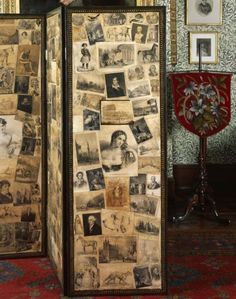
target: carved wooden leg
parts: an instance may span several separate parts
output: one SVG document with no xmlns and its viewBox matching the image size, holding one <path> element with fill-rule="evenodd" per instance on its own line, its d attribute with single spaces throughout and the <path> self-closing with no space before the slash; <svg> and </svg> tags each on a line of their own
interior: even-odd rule
<svg viewBox="0 0 236 299">
<path fill-rule="evenodd" d="M 177 217 L 173 217 L 173 219 L 172 219 L 174 223 L 178 223 L 184 221 L 188 216 L 194 209 L 197 205 L 198 207 L 199 201 L 199 196 L 196 194 L 194 194 L 192 198 L 189 201 L 189 203 L 187 207 L 184 215 L 182 216 Z"/>
</svg>

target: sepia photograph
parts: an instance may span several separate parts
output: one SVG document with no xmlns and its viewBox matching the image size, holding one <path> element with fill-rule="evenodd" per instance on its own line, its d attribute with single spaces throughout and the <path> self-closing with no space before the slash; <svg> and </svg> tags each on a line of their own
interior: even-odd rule
<svg viewBox="0 0 236 299">
<path fill-rule="evenodd" d="M 22 29 L 18 31 L 19 33 L 19 45 L 31 45 L 32 43 L 32 30 L 26 30 Z"/>
<path fill-rule="evenodd" d="M 10 69 L 14 69 L 16 68 L 16 64 L 17 54 L 18 47 L 14 45 L 1 45 L 0 43 L 0 66 L 1 70 L 3 68 Z"/>
<path fill-rule="evenodd" d="M 75 192 L 74 195 L 74 199 L 77 211 L 96 210 L 105 208 L 105 202 L 104 195 L 104 191 L 103 191 L 97 190 L 99 191 L 87 192 Z"/>
<path fill-rule="evenodd" d="M 103 75 L 97 72 L 88 72 L 86 73 L 82 73 L 79 75 L 77 75 L 76 88 L 78 90 L 84 91 L 88 91 L 104 95 L 105 89 L 105 81 Z"/>
<path fill-rule="evenodd" d="M 145 71 L 143 66 L 141 65 L 136 65 L 134 66 L 129 68 L 128 71 L 128 80 L 131 81 L 135 81 L 144 79 L 145 75 Z"/>
<path fill-rule="evenodd" d="M 127 19 L 127 15 L 125 13 L 119 12 L 115 12 L 117 13 L 105 13 L 104 16 L 104 24 L 109 26 L 124 25 L 126 23 Z"/>
<path fill-rule="evenodd" d="M 0 203 L 1 205 L 6 204 L 11 204 L 13 203 L 12 186 L 12 181 L 8 180 L 0 180 Z"/>
<path fill-rule="evenodd" d="M 126 95 L 126 89 L 125 76 L 123 72 L 119 72 L 121 73 L 113 73 L 105 74 L 106 90 L 107 94 L 107 98 L 118 98 L 125 97 Z"/>
<path fill-rule="evenodd" d="M 160 263 L 161 251 L 160 246 L 160 242 L 158 237 L 150 237 L 146 238 L 142 237 L 139 237 L 138 240 L 138 264 L 144 264 L 142 265 L 156 263 Z M 145 253 L 145 254 L 142 253 L 146 252 Z"/>
<path fill-rule="evenodd" d="M 134 267 L 133 272 L 134 272 L 134 276 L 136 288 L 141 288 L 148 287 L 152 286 L 152 280 L 149 268 L 147 267 L 149 266 L 136 266 L 138 267 Z"/>
<path fill-rule="evenodd" d="M 75 171 L 74 176 L 74 181 L 73 185 L 74 187 L 74 191 L 79 192 L 85 191 L 89 191 L 89 188 L 86 173 L 85 171 L 77 170 L 79 171 Z"/>
<path fill-rule="evenodd" d="M 99 241 L 99 263 L 119 263 L 117 262 L 124 263 L 136 263 L 137 261 L 137 241 L 135 236 L 124 236 L 120 237 L 116 236 L 118 237 L 108 237 L 100 238 Z"/>
<path fill-rule="evenodd" d="M 135 231 L 139 233 L 154 236 L 159 236 L 160 230 L 160 224 L 158 220 L 154 217 L 149 217 L 135 216 Z"/>
<path fill-rule="evenodd" d="M 22 138 L 22 123 L 14 119 L 14 116 L 5 116 L 5 114 L 2 118 L 0 115 L 0 160 L 5 159 L 12 158 L 16 158 L 16 156 L 18 156 L 20 150 Z"/>
<path fill-rule="evenodd" d="M 138 171 L 137 167 L 138 165 L 137 152 L 137 144 L 135 139 L 128 125 L 115 125 L 111 126 L 107 125 L 102 125 L 99 133 L 99 137 L 101 153 L 102 165 L 103 169 L 107 175 L 118 175 L 122 174 L 127 176 L 131 175 L 136 176 Z"/>
<path fill-rule="evenodd" d="M 132 41 L 131 33 L 131 29 L 129 26 L 125 26 L 125 25 L 123 26 L 118 26 L 106 27 L 104 28 L 105 36 L 105 40 L 108 42 L 127 42 Z"/>
<path fill-rule="evenodd" d="M 99 19 L 99 15 L 101 14 L 96 15 L 98 16 L 94 16 L 88 17 L 88 21 L 85 23 L 85 27 L 87 34 L 87 35 L 89 42 L 90 45 L 94 45 L 96 43 L 105 41 L 104 36 L 103 28 Z"/>
<path fill-rule="evenodd" d="M 142 80 L 141 82 L 137 81 L 129 83 L 129 84 L 127 87 L 128 98 L 129 97 L 131 99 L 143 97 L 151 96 L 151 91 L 150 84 L 149 80 Z"/>
<path fill-rule="evenodd" d="M 103 173 L 102 168 L 99 168 L 95 169 L 87 170 L 86 172 L 88 180 L 89 187 L 90 191 L 100 190 L 105 188 L 105 182 Z"/>
<path fill-rule="evenodd" d="M 116 100 L 114 101 L 101 101 L 101 120 L 102 124 L 107 124 L 112 125 L 112 124 L 116 125 L 123 124 L 128 124 L 133 121 L 134 118 L 132 104 L 130 101 L 120 101 Z"/>
<path fill-rule="evenodd" d="M 130 127 L 133 134 L 137 143 L 139 144 L 152 138 L 154 138 L 153 137 L 150 131 L 149 126 L 148 126 L 146 121 L 145 118 L 141 118 L 137 120 L 130 124 Z"/>
<path fill-rule="evenodd" d="M 84 236 L 102 235 L 101 218 L 101 214 L 99 213 L 92 213 L 88 214 L 82 214 L 83 220 Z"/>
<path fill-rule="evenodd" d="M 41 91 L 40 84 L 41 86 L 40 79 L 41 78 L 36 77 L 30 77 L 29 88 L 29 94 L 33 96 L 34 97 L 38 97 L 41 95 Z"/>
<path fill-rule="evenodd" d="M 9 254 L 7 253 L 15 252 L 16 248 L 15 247 L 15 225 L 13 224 L 0 224 L 0 254 Z"/>
<path fill-rule="evenodd" d="M 100 130 L 100 113 L 98 112 L 87 109 L 84 109 L 83 112 L 83 127 L 84 131 L 96 131 Z"/>
<path fill-rule="evenodd" d="M 144 63 L 144 64 L 148 63 L 152 63 L 159 62 L 159 47 L 157 43 L 153 43 L 153 45 L 140 45 L 137 49 L 137 57 L 138 63 Z"/>
<path fill-rule="evenodd" d="M 136 213 L 149 215 L 151 216 L 155 216 L 156 214 L 157 207 L 159 202 L 159 200 L 158 198 L 145 195 L 131 195 L 130 201 L 130 205 L 131 211 Z"/>
<path fill-rule="evenodd" d="M 15 179 L 17 182 L 28 183 L 36 183 L 38 180 L 39 171 L 40 165 L 40 161 L 41 161 L 40 157 L 24 156 L 19 156 L 18 158 L 16 172 Z"/>
<path fill-rule="evenodd" d="M 27 75 L 36 76 L 38 75 L 39 63 L 39 51 L 40 49 L 38 45 L 19 45 L 18 50 L 17 62 L 16 73 L 18 75 Z"/>
<path fill-rule="evenodd" d="M 133 234 L 133 230 L 134 220 L 133 213 L 126 212 L 118 210 L 102 210 L 102 229 L 103 235 L 116 235 L 114 234 L 121 235 L 131 235 Z"/>
<path fill-rule="evenodd" d="M 76 134 L 74 135 L 75 145 L 75 149 L 77 161 L 77 165 L 80 166 L 90 166 L 100 164 L 99 146 L 98 143 L 97 134 L 94 132 L 89 132 L 87 133 L 82 133 Z"/>
<path fill-rule="evenodd" d="M 159 65 L 157 64 L 150 64 L 150 66 L 148 68 L 148 75 L 151 77 L 158 77 L 159 75 Z"/>
<path fill-rule="evenodd" d="M 36 145 L 36 139 L 33 138 L 23 137 L 21 149 L 20 151 L 20 155 L 29 155 L 33 156 L 35 151 Z"/>
<path fill-rule="evenodd" d="M 141 24 L 139 23 L 134 23 L 133 21 L 132 26 L 131 33 L 132 37 L 132 41 L 137 42 L 135 43 L 141 44 L 139 43 L 145 44 L 147 36 L 148 29 L 148 25 Z"/>
<path fill-rule="evenodd" d="M 26 184 L 18 183 L 14 183 L 13 190 L 12 194 L 13 194 L 14 201 L 14 205 L 17 206 L 33 204 L 40 203 L 41 201 L 41 189 L 39 184 L 38 183 L 32 184 Z"/>
<path fill-rule="evenodd" d="M 98 56 L 97 60 L 99 61 L 99 66 L 100 70 L 105 69 L 110 69 L 126 67 L 132 65 L 136 64 L 136 50 L 135 43 L 131 42 L 121 42 L 123 43 L 115 42 L 107 42 L 105 43 L 99 43 L 97 46 Z"/>
<path fill-rule="evenodd" d="M 132 103 L 134 113 L 134 117 L 138 117 L 151 115 L 156 114 L 158 113 L 157 98 L 156 98 L 150 97 L 152 98 L 148 98 L 137 100 L 133 100 L 131 101 Z"/>
<path fill-rule="evenodd" d="M 74 276 L 74 286 L 75 290 L 94 290 L 98 289 L 100 280 L 99 271 L 97 267 L 97 257 L 91 256 L 78 256 L 75 261 L 74 270 L 75 271 Z"/>
<path fill-rule="evenodd" d="M 129 194 L 132 195 L 142 195 L 146 194 L 146 174 L 140 174 L 137 176 L 132 176 L 130 177 L 129 188 Z"/>
<path fill-rule="evenodd" d="M 16 85 L 17 83 L 17 79 L 15 83 L 15 71 L 11 69 L 1 68 L 0 69 L 0 94 L 12 94 L 14 89 L 14 82 Z"/>
<path fill-rule="evenodd" d="M 158 43 L 159 36 L 158 33 L 159 35 L 159 30 L 158 25 L 150 25 L 148 30 L 147 39 L 147 43 Z"/>
<path fill-rule="evenodd" d="M 154 174 L 159 173 L 161 168 L 161 161 L 160 157 L 156 157 L 142 156 L 143 157 L 139 157 L 138 162 L 138 169 L 139 173 Z"/>
<path fill-rule="evenodd" d="M 106 191 L 105 189 L 106 199 L 106 204 L 107 208 L 114 208 L 127 209 L 129 204 L 129 182 L 127 177 L 106 177 L 105 179 Z"/>
<path fill-rule="evenodd" d="M 222 13 L 223 7 L 222 0 L 187 0 L 186 3 L 186 24 L 189 25 L 222 25 Z"/>
<path fill-rule="evenodd" d="M 0 115 L 14 115 L 16 113 L 17 107 L 17 95 L 11 94 L 0 94 Z"/>
<path fill-rule="evenodd" d="M 152 175 L 147 175 L 147 189 L 146 191 L 148 195 L 159 196 L 161 195 L 161 186 L 160 175 L 156 175 L 150 174 Z"/>
<path fill-rule="evenodd" d="M 73 59 L 74 71 L 79 73 L 81 72 L 94 71 L 97 65 L 96 56 L 96 46 L 91 46 L 86 42 L 79 42 L 73 44 L 75 56 L 74 54 Z"/>
<path fill-rule="evenodd" d="M 80 115 L 81 113 L 81 106 L 88 108 L 93 110 L 100 111 L 101 101 L 105 100 L 105 97 L 104 97 L 100 95 L 87 93 L 88 92 L 79 92 L 74 95 L 73 108 L 73 114 L 76 115 Z"/>
<path fill-rule="evenodd" d="M 132 289 L 134 288 L 133 275 L 132 267 L 131 266 L 126 264 L 124 265 L 117 264 L 113 264 L 112 267 L 108 267 L 105 265 L 100 264 L 99 267 L 101 280 L 100 278 L 101 284 L 101 288 L 104 289 Z"/>
<path fill-rule="evenodd" d="M 32 112 L 33 99 L 32 96 L 28 95 L 18 95 L 18 99 L 17 110 L 18 110 L 31 114 Z"/>
<path fill-rule="evenodd" d="M 28 94 L 29 88 L 29 76 L 16 76 L 15 79 L 15 88 L 14 92 L 18 94 Z M 13 83 L 12 84 L 13 86 Z"/>
</svg>

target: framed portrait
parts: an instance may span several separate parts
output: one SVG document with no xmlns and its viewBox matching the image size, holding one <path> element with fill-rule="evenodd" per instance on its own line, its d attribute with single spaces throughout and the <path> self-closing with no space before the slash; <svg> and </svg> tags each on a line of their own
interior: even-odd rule
<svg viewBox="0 0 236 299">
<path fill-rule="evenodd" d="M 165 7 L 102 8 L 92 9 L 68 7 L 65 11 L 66 20 L 65 27 L 65 45 L 67 45 L 67 75 L 66 110 L 64 115 L 66 152 L 64 162 L 64 196 L 66 200 L 65 216 L 68 224 L 64 229 L 64 244 L 68 244 L 70 249 L 64 257 L 66 296 L 76 296 L 157 294 L 166 292 L 165 229 L 166 174 L 165 107 L 164 75 L 165 55 Z"/>
<path fill-rule="evenodd" d="M 222 25 L 222 0 L 186 0 L 186 24 L 189 25 Z"/>
<path fill-rule="evenodd" d="M 190 46 L 189 61 L 191 63 L 199 63 L 199 56 L 201 53 L 201 59 L 202 63 L 211 64 L 217 64 L 218 62 L 218 43 L 219 45 L 218 37 L 218 33 L 214 32 L 190 32 L 189 35 L 189 42 Z"/>
</svg>

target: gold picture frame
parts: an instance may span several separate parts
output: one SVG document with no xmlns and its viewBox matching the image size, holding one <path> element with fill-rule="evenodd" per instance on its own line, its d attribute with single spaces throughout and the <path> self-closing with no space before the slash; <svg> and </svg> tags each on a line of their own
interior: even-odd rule
<svg viewBox="0 0 236 299">
<path fill-rule="evenodd" d="M 189 35 L 189 62 L 190 64 L 199 63 L 199 48 L 200 46 L 201 56 L 201 62 L 204 64 L 217 64 L 219 61 L 218 54 L 219 48 L 218 50 L 219 40 L 219 33 L 217 32 L 190 32 Z"/>
</svg>

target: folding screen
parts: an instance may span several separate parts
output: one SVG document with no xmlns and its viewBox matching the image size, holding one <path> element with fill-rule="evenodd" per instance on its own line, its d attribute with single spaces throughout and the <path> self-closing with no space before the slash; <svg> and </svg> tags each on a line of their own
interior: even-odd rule
<svg viewBox="0 0 236 299">
<path fill-rule="evenodd" d="M 165 59 L 164 54 L 164 8 L 157 7 L 141 8 L 117 9 L 82 9 L 70 8 L 65 11 L 65 22 L 63 26 L 65 31 L 66 65 L 66 91 L 64 117 L 64 199 L 66 203 L 65 216 L 64 254 L 65 292 L 70 295 L 127 294 L 159 293 L 166 289 L 165 258 L 165 226 L 166 170 L 164 72 Z"/>
<path fill-rule="evenodd" d="M 0 22 L 0 257 L 12 257 L 40 255 L 44 252 L 45 246 L 45 203 L 46 199 L 45 186 L 46 177 L 45 144 L 46 129 L 41 124 L 45 124 L 44 113 L 44 45 L 44 18 L 39 16 L 7 15 L 1 15 Z"/>
</svg>

